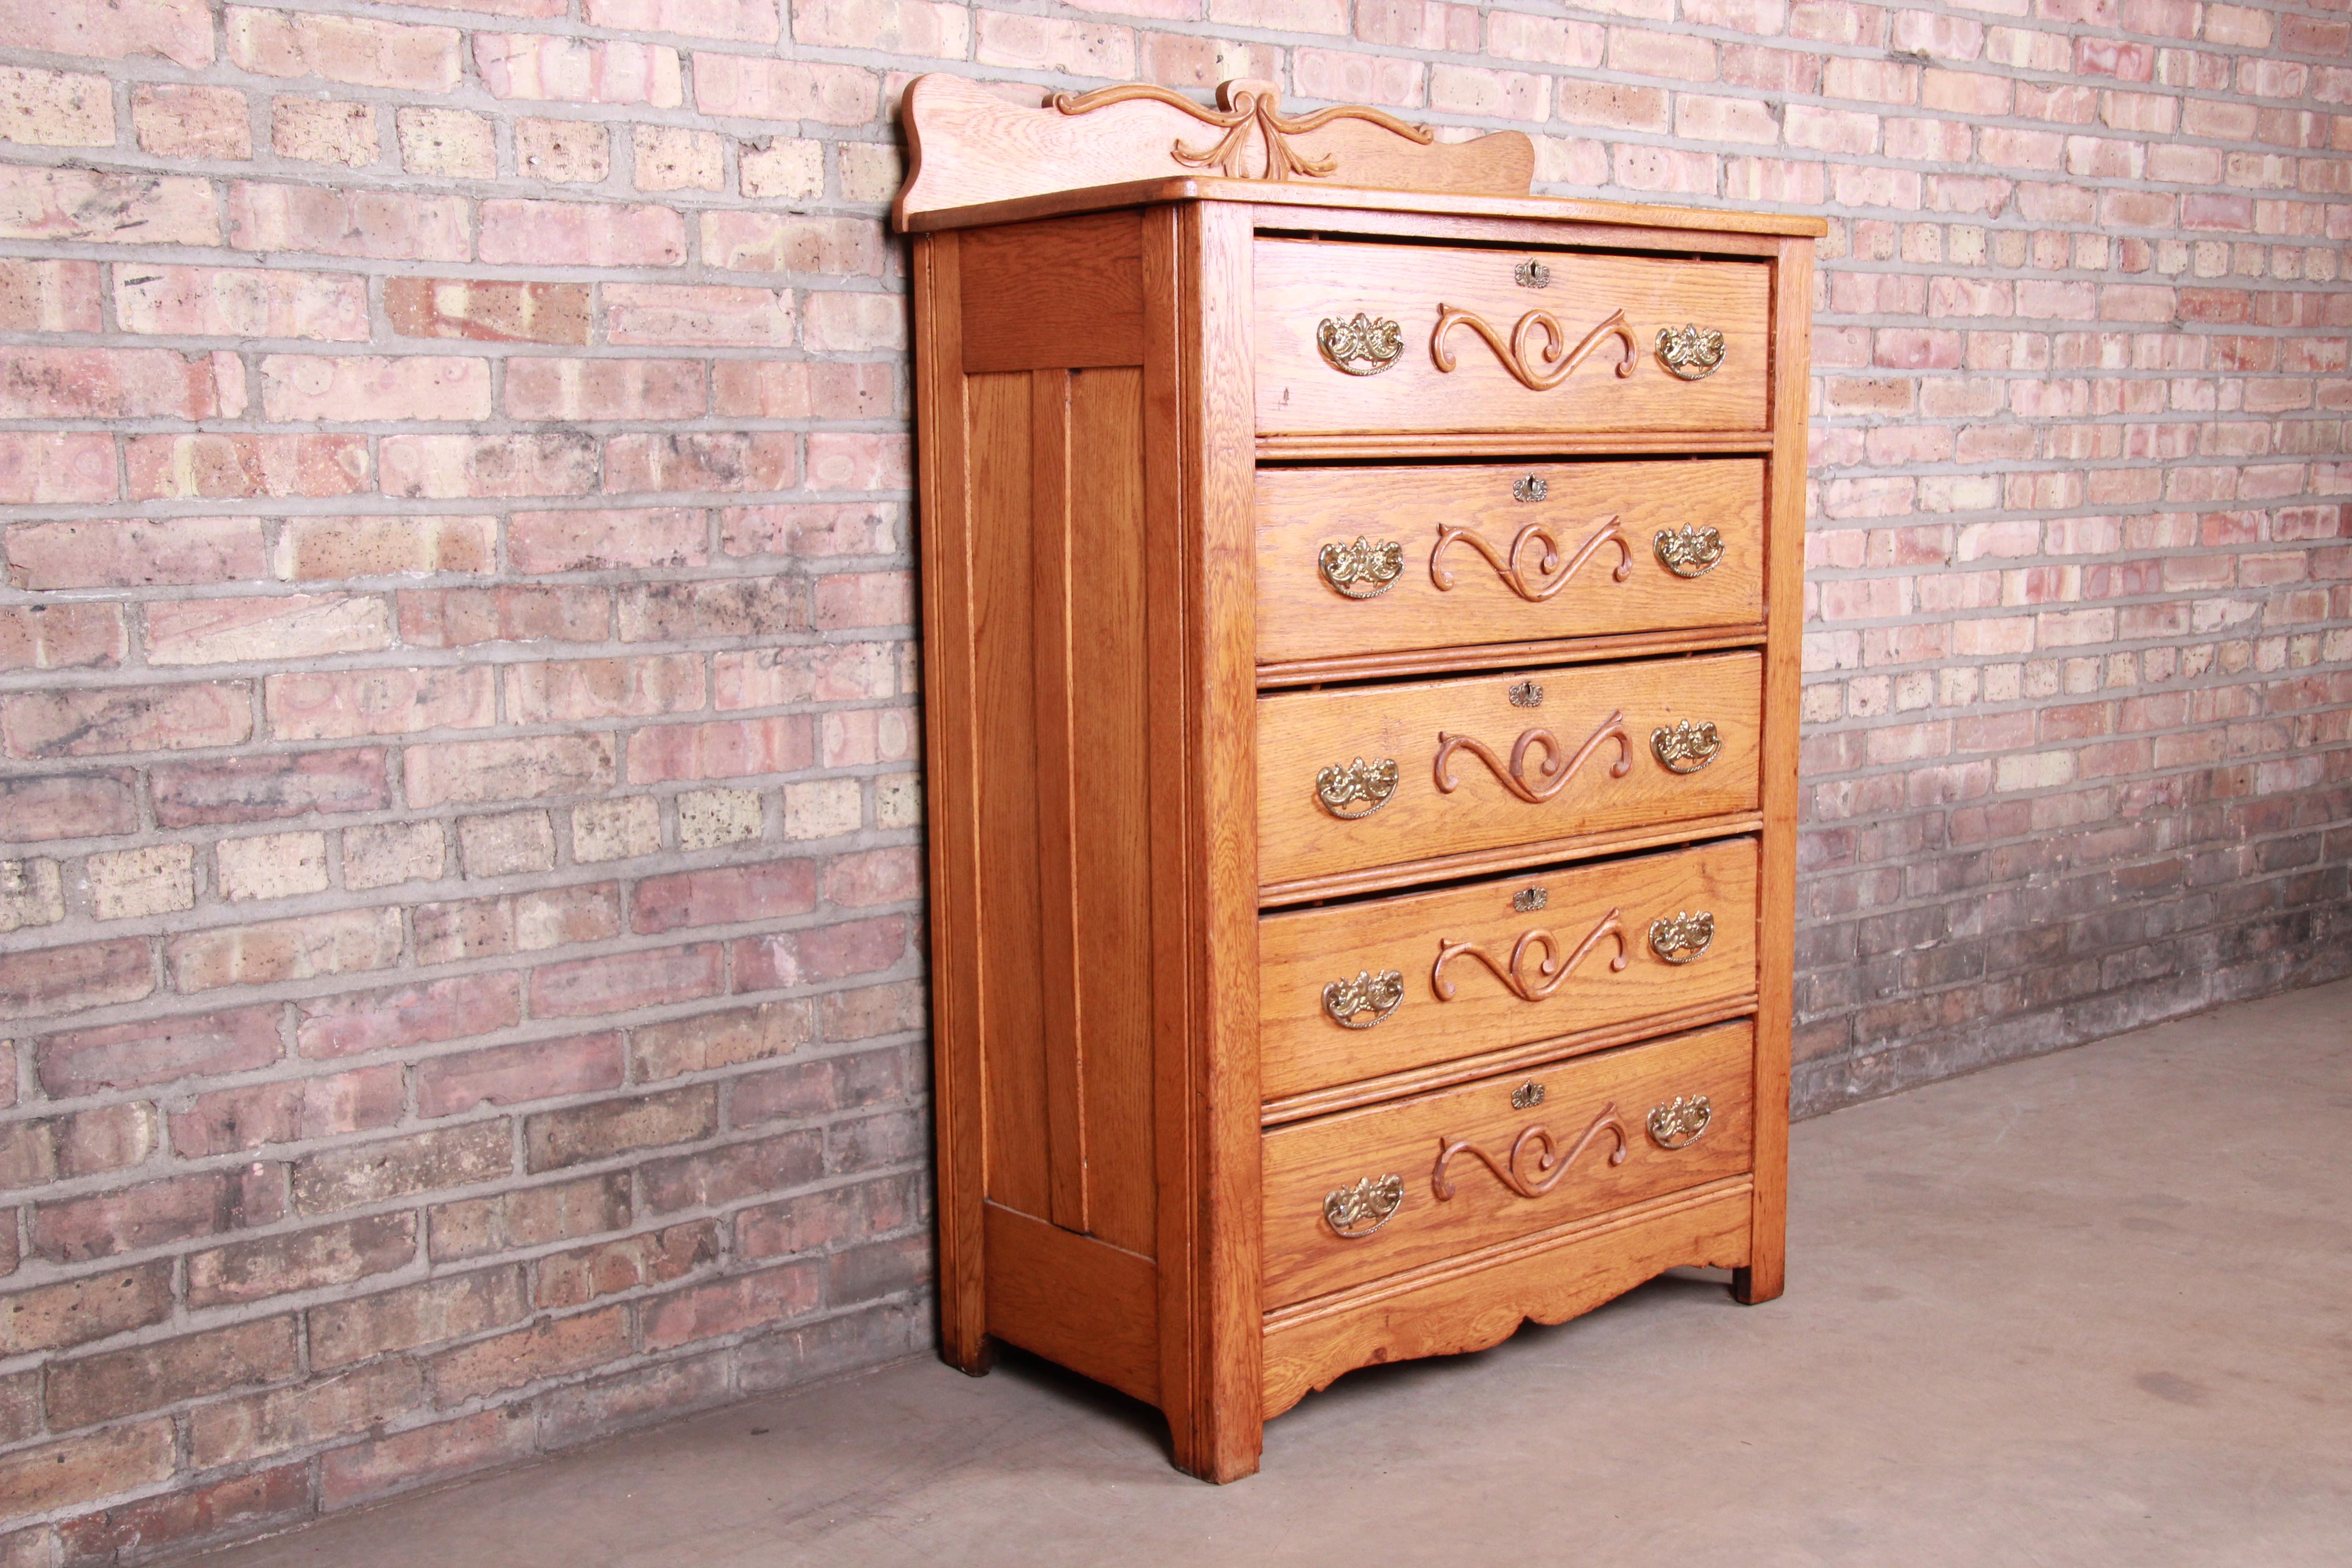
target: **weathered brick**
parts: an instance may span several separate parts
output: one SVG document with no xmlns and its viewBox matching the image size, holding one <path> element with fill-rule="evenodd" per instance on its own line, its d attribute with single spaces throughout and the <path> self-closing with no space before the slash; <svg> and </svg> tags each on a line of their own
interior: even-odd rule
<svg viewBox="0 0 2352 1568">
<path fill-rule="evenodd" d="M 717 1125 L 716 1087 L 703 1085 L 607 1100 L 533 1115 L 524 1122 L 528 1167 L 536 1173 L 638 1150 L 688 1142 L 709 1136 Z"/>
<path fill-rule="evenodd" d="M 814 1310 L 821 1302 L 822 1275 L 815 1267 L 796 1263 L 686 1289 L 651 1302 L 642 1310 L 646 1349 L 656 1350 L 785 1322 Z"/>
<path fill-rule="evenodd" d="M 411 806 L 426 807 L 450 803 L 475 803 L 595 793 L 609 787 L 614 780 L 615 758 L 612 737 L 600 735 L 555 735 L 538 740 L 457 742 L 412 746 L 406 752 L 406 789 Z"/>
<path fill-rule="evenodd" d="M 297 1371 L 296 1320 L 281 1316 L 122 1350 L 68 1360 L 52 1366 L 47 1377 L 46 1405 L 52 1430 L 64 1431 L 153 1409 L 247 1384 L 278 1382 Z"/>
<path fill-rule="evenodd" d="M 441 1404 L 455 1405 L 554 1376 L 581 1371 L 629 1354 L 628 1309 L 618 1306 L 561 1319 L 542 1319 L 527 1327 L 447 1352 L 434 1359 L 432 1375 Z"/>
<path fill-rule="evenodd" d="M 58 1529 L 70 1564 L 129 1562 L 142 1549 L 200 1544 L 206 1541 L 252 1533 L 268 1527 L 293 1522 L 311 1511 L 307 1468 L 298 1463 L 194 1485 L 165 1496 L 123 1503 L 64 1521 Z"/>
<path fill-rule="evenodd" d="M 127 939 L 26 950 L 0 956 L 0 1012 L 25 1019 L 141 999 L 154 990 L 153 960 L 144 941 Z"/>
<path fill-rule="evenodd" d="M 387 279 L 384 287 L 385 310 L 395 332 L 411 337 L 584 344 L 588 340 L 590 287 L 583 284 L 517 282 L 418 278 Z"/>
<path fill-rule="evenodd" d="M 131 90 L 132 116 L 137 142 L 142 151 L 159 156 L 243 161 L 251 156 L 252 145 L 246 95 L 232 89 L 167 83 L 142 83 Z M 204 19 L 207 53 L 211 39 L 209 17 Z"/>
<path fill-rule="evenodd" d="M 173 1424 L 168 1420 L 155 1420 L 58 1438 L 0 1456 L 0 1491 L 20 1515 L 27 1516 L 60 1508 L 88 1504 L 114 1494 L 142 1489 L 168 1479 L 174 1468 Z"/>
<path fill-rule="evenodd" d="M 348 1284 L 373 1275 L 400 1269 L 415 1259 L 416 1248 L 416 1217 L 412 1212 L 371 1215 L 345 1223 L 236 1243 L 191 1255 L 187 1267 L 190 1306 L 200 1307 L 247 1302 L 278 1295 Z"/>
<path fill-rule="evenodd" d="M 800 1186 L 824 1173 L 824 1137 L 820 1131 L 806 1130 L 733 1143 L 677 1157 L 650 1162 L 642 1170 L 640 1180 L 645 1209 L 656 1214 L 691 1208 L 723 1206 L 757 1194 Z"/>
<path fill-rule="evenodd" d="M 173 1241 L 268 1223 L 284 1213 L 279 1171 L 258 1164 L 234 1171 L 209 1172 L 40 1205 L 35 1209 L 31 1234 L 33 1253 L 58 1263 L 83 1262 Z"/>
<path fill-rule="evenodd" d="M 528 1310 L 518 1268 L 510 1265 L 436 1279 L 403 1288 L 316 1307 L 306 1315 L 313 1365 L 339 1367 L 388 1353 L 467 1336 L 524 1318 Z"/>
<path fill-rule="evenodd" d="M 366 1130 L 397 1121 L 404 1110 L 405 1095 L 400 1068 L 385 1065 L 341 1074 L 215 1090 L 196 1096 L 186 1110 L 174 1110 L 169 1118 L 173 1152 L 182 1157 L 195 1158 Z"/>
<path fill-rule="evenodd" d="M 506 1406 L 487 1410 L 461 1419 L 388 1436 L 331 1451 L 321 1461 L 320 1504 L 325 1510 L 340 1509 L 453 1476 L 530 1457 L 534 1447 L 533 1422 L 528 1407 Z"/>
<path fill-rule="evenodd" d="M 623 1056 L 619 1037 L 613 1032 L 503 1046 L 461 1055 L 436 1057 L 416 1068 L 418 1115 L 431 1117 L 459 1113 L 485 1104 L 510 1105 L 618 1088 L 623 1079 Z"/>
<path fill-rule="evenodd" d="M 291 1172 L 291 1193 L 296 1209 L 306 1215 L 430 1191 L 470 1184 L 509 1173 L 512 1164 L 510 1128 L 504 1120 L 474 1122 L 369 1143 L 327 1150 L 295 1161 Z"/>
<path fill-rule="evenodd" d="M 233 745 L 248 739 L 252 730 L 249 689 L 241 682 L 216 682 L 163 687 L 97 688 L 22 692 L 0 700 L 0 733 L 9 755 L 26 759 L 95 755 Z"/>
<path fill-rule="evenodd" d="M 539 1259 L 533 1267 L 534 1304 L 544 1310 L 583 1305 L 599 1297 L 677 1280 L 716 1261 L 719 1251 L 716 1222 L 706 1218 Z"/>
<path fill-rule="evenodd" d="M 70 1347 L 161 1321 L 173 1310 L 172 1261 L 167 1258 L 127 1268 L 117 1268 L 0 1296 L 0 1352 L 11 1355 Z"/>
<path fill-rule="evenodd" d="M 620 1229 L 632 1221 L 631 1178 L 623 1171 L 435 1205 L 430 1212 L 429 1247 L 435 1261 L 466 1258 Z"/>
<path fill-rule="evenodd" d="M 426 1402 L 422 1370 L 408 1363 L 397 1361 L 316 1379 L 309 1384 L 210 1403 L 189 1413 L 191 1462 L 201 1469 L 240 1462 L 373 1428 Z M 298 1475 L 305 1468 L 288 1467 Z"/>
<path fill-rule="evenodd" d="M 386 752 L 379 749 L 364 748 L 226 758 L 198 763 L 155 765 L 151 772 L 156 821 L 167 827 L 271 820 L 320 814 L 378 810 L 391 804 Z"/>
<path fill-rule="evenodd" d="M 634 904 L 633 929 L 646 933 L 665 932 L 696 925 L 729 924 L 806 912 L 815 907 L 817 879 L 815 863 L 807 859 L 791 859 L 750 866 L 732 866 L 648 878 L 639 882 Z"/>
<path fill-rule="evenodd" d="M 262 984 L 386 968 L 399 961 L 404 940 L 398 909 L 386 908 L 320 913 L 300 918 L 192 932 L 166 940 L 163 955 L 178 989 L 188 994 L 224 986 Z"/>
<path fill-rule="evenodd" d="M 212 1077 L 266 1066 L 280 1057 L 279 1007 L 262 1005 L 202 1015 L 69 1031 L 52 1035 L 39 1042 L 35 1055 L 36 1071 L 44 1091 L 57 1098 L 146 1087 L 192 1077 Z"/>
</svg>

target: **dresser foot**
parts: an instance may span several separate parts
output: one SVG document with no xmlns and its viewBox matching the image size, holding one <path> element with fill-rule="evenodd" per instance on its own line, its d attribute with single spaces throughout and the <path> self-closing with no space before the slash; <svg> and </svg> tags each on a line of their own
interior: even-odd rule
<svg viewBox="0 0 2352 1568">
<path fill-rule="evenodd" d="M 998 1353 L 998 1342 L 994 1338 L 983 1336 L 966 1353 L 951 1343 L 941 1345 L 940 1356 L 946 1363 L 971 1377 L 985 1376 L 994 1369 Z"/>
<path fill-rule="evenodd" d="M 1757 1305 L 1777 1299 L 1784 1289 L 1783 1273 L 1778 1267 L 1767 1271 L 1751 1268 L 1734 1268 L 1730 1289 L 1734 1299 L 1745 1305 Z"/>
</svg>

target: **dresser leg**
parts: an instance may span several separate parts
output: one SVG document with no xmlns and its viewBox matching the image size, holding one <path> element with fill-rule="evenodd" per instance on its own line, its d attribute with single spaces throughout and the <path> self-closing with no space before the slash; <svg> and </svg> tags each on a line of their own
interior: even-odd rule
<svg viewBox="0 0 2352 1568">
<path fill-rule="evenodd" d="M 1777 1299 L 1784 1289 L 1783 1271 L 1777 1259 L 1771 1268 L 1740 1268 L 1733 1269 L 1731 1293 L 1741 1304 L 1757 1305 Z"/>
<path fill-rule="evenodd" d="M 940 1351 L 941 1358 L 946 1363 L 972 1377 L 984 1376 L 992 1371 L 997 1362 L 998 1342 L 992 1336 L 981 1336 L 967 1353 L 951 1342 L 943 1342 Z"/>
<path fill-rule="evenodd" d="M 1188 1442 L 1171 1430 L 1174 1468 L 1202 1480 L 1223 1485 L 1255 1474 L 1260 1468 L 1263 1422 L 1249 1423 L 1247 1430 L 1229 1430 L 1223 1434 L 1225 1442 L 1203 1441 Z"/>
</svg>

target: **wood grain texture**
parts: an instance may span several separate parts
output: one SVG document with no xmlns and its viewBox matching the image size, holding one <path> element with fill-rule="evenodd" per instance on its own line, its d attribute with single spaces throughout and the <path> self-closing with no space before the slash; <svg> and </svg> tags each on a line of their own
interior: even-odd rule
<svg viewBox="0 0 2352 1568">
<path fill-rule="evenodd" d="M 935 73 L 917 78 L 908 89 L 903 112 L 912 154 L 911 172 L 894 205 L 894 218 L 902 228 L 923 214 L 1195 172 L 1181 151 L 1215 149 L 1228 127 L 1211 121 L 1211 111 L 1140 96 L 1088 108 L 1066 94 L 1057 100 L 1083 111 L 1067 113 L 1055 103 L 1026 109 L 963 79 Z M 1258 116 L 1243 119 L 1236 167 L 1223 171 L 1256 181 L 1268 175 L 1268 156 L 1292 155 L 1291 179 L 1326 179 L 1356 186 L 1525 197 L 1534 168 L 1533 144 L 1523 133 L 1507 131 L 1451 143 L 1407 134 L 1343 111 L 1341 118 Z M 1244 92 L 1280 100 L 1272 83 L 1234 81 L 1220 88 L 1220 106 L 1235 110 Z M 1086 100 L 1111 98 L 1130 88 L 1085 95 Z"/>
<path fill-rule="evenodd" d="M 943 235 L 918 241 L 909 272 L 916 305 L 919 484 L 925 527 L 922 531 L 926 754 L 930 914 L 930 1001 L 933 1024 L 941 1350 L 948 1362 L 975 1373 L 987 1365 L 983 1226 L 985 1081 L 980 999 L 982 971 L 980 950 L 975 671 L 966 500 L 964 377 L 960 374 L 960 236 Z"/>
<path fill-rule="evenodd" d="M 1270 239 L 1259 241 L 1255 295 L 1257 427 L 1264 433 L 1395 431 L 1755 431 L 1768 426 L 1769 271 L 1759 262 L 1684 261 L 1554 251 L 1515 251 Z M 1475 313 L 1507 340 L 1530 311 L 1551 311 L 1564 333 L 1561 353 L 1621 316 L 1632 344 L 1612 336 L 1558 385 L 1540 391 L 1523 384 L 1472 331 L 1456 327 L 1443 340 L 1454 369 L 1434 350 L 1442 306 Z M 1404 349 L 1392 367 L 1375 374 L 1349 374 L 1326 361 L 1316 342 L 1321 321 L 1348 321 L 1359 313 L 1401 324 Z M 1721 366 L 1701 381 L 1681 381 L 1658 363 L 1653 346 L 1657 331 L 1690 323 L 1721 330 L 1727 344 Z M 1515 282 L 1515 268 L 1529 259 L 1550 268 L 1549 286 L 1532 289 Z"/>
<path fill-rule="evenodd" d="M 1561 1323 L 1676 1267 L 1738 1268 L 1747 1262 L 1751 1196 L 1747 1179 L 1734 1179 L 1638 1205 L 1268 1314 L 1265 1338 L 1264 1409 L 1269 1419 L 1356 1366 L 1486 1349 L 1510 1336 L 1524 1322 Z"/>
<path fill-rule="evenodd" d="M 1324 215 L 1379 212 L 1426 215 L 1434 218 L 1496 219 L 1566 226 L 1593 226 L 1596 233 L 1622 227 L 1650 237 L 1668 235 L 1695 241 L 1688 249 L 1704 249 L 1716 236 L 1823 236 L 1827 221 L 1805 215 L 1643 205 L 1579 198 L 1536 196 L 1510 199 L 1455 195 L 1444 192 L 1377 190 L 1307 182 L 1267 183 L 1189 175 L 1122 181 L 903 215 L 897 226 L 908 233 L 958 230 L 1057 216 L 1158 205 L 1222 202 L 1286 210 L 1279 216 L 1259 216 L 1268 228 L 1319 226 Z"/>
<path fill-rule="evenodd" d="M 968 374 L 1019 369 L 1139 365 L 1143 359 L 1140 216 L 1131 211 L 977 231 L 966 237 L 961 259 L 963 277 L 962 366 Z"/>
<path fill-rule="evenodd" d="M 1261 663 L 1257 674 L 1260 690 L 1414 676 L 1453 674 L 1523 666 L 1602 662 L 1762 646 L 1764 639 L 1760 625 L 1575 638 L 1538 639 L 1523 642 L 1457 645 L 1443 648 Z"/>
<path fill-rule="evenodd" d="M 1810 310 L 1812 273 L 1812 246 L 1802 239 L 1785 242 L 1777 268 L 1774 296 L 1776 386 L 1767 591 L 1768 633 L 1762 805 L 1765 813 L 1759 905 L 1759 1035 L 1756 1062 L 1759 1153 L 1752 1260 L 1735 1279 L 1735 1295 L 1750 1304 L 1774 1299 L 1784 1288 L 1787 1194 L 1786 1154 L 1793 994 L 1801 657 Z"/>
<path fill-rule="evenodd" d="M 1753 1028 L 1744 1021 L 1266 1131 L 1264 1177 L 1265 1302 L 1273 1309 L 1669 1192 L 1749 1172 Z M 1604 1114 L 1612 1113 L 1626 1154 L 1612 1164 L 1616 1135 L 1595 1136 L 1541 1196 L 1522 1196 L 1468 1152 L 1454 1155 L 1437 1176 L 1438 1154 L 1453 1142 L 1474 1145 L 1502 1163 L 1528 1128 L 1546 1129 L 1562 1158 Z M 1323 1213 L 1327 1194 L 1393 1174 L 1403 1178 L 1404 1201 L 1381 1229 L 1353 1240 L 1336 1234 Z M 1643 1126 L 1653 1109 L 1695 1094 L 1709 1098 L 1713 1114 L 1704 1132 L 1685 1148 L 1663 1149 Z M 1544 1086 L 1539 1105 L 1515 1105 L 1514 1092 L 1531 1081 Z M 1539 1151 L 1529 1143 L 1515 1169 L 1539 1176 Z"/>
<path fill-rule="evenodd" d="M 1560 458 L 1658 456 L 1688 457 L 1769 453 L 1774 443 L 1768 431 L 1692 432 L 1666 431 L 1557 432 L 1453 432 L 1375 431 L 1263 434 L 1256 439 L 1257 453 L 1263 462 L 1346 461 L 1383 462 L 1483 458 L 1530 458 L 1538 461 Z"/>
<path fill-rule="evenodd" d="M 1160 1396 L 1155 1325 L 1156 1272 L 1152 1260 L 991 1203 L 983 1214 L 990 1283 L 987 1302 L 989 1332 L 1142 1400 L 1157 1403 Z"/>
<path fill-rule="evenodd" d="M 1258 712 L 1259 866 L 1269 884 L 1412 860 L 1438 846 L 1457 852 L 1551 841 L 1614 829 L 1639 829 L 1756 808 L 1761 660 L 1754 654 L 1736 653 L 1638 664 L 1511 670 L 1458 679 L 1263 697 Z M 1541 786 L 1557 790 L 1538 804 L 1517 797 L 1496 769 L 1464 750 L 1454 751 L 1442 772 L 1455 786 L 1440 788 L 1442 737 L 1469 737 L 1487 749 L 1507 772 L 1513 750 L 1535 731 L 1556 737 L 1560 773 Z M 1358 820 L 1341 820 L 1324 808 L 1316 793 L 1319 772 L 1358 759 L 1396 761 L 1400 778 L 1387 803 Z M 1653 733 L 1686 722 L 1716 724 L 1722 745 L 1711 763 L 1695 773 L 1670 773 L 1652 751 Z M 1547 758 L 1532 742 L 1521 758 L 1521 773 L 1542 782 Z M 1540 707 L 1515 706 L 1509 694 L 1524 682 L 1543 688 Z M 1568 764 L 1593 736 L 1613 730 L 1626 739 L 1603 741 L 1570 773 Z"/>
<path fill-rule="evenodd" d="M 1257 477 L 1259 660 L 1272 662 L 1673 628 L 1747 626 L 1761 621 L 1765 463 L 1753 458 L 1719 460 L 1261 469 Z M 1349 597 L 1318 563 L 1326 548 L 1345 548 L 1357 540 L 1402 545 L 1405 570 L 1372 597 Z M 1662 560 L 1658 542 L 1688 528 L 1715 529 L 1724 547 L 1720 559 L 1698 576 L 1679 575 Z M 1455 530 L 1465 531 L 1506 562 L 1499 569 Z M 1530 479 L 1545 489 L 1540 500 L 1520 500 Z"/>
<path fill-rule="evenodd" d="M 1260 925 L 1261 1090 L 1268 1100 L 1598 1028 L 1681 1007 L 1720 1006 L 1755 991 L 1756 846 L 1751 839 L 1734 839 L 1689 849 L 1569 868 L 1547 868 L 1464 887 L 1265 916 Z M 1540 984 L 1547 961 L 1560 976 L 1545 995 L 1525 1000 L 1475 962 L 1454 956 L 1443 971 L 1453 996 L 1441 997 L 1434 983 L 1437 959 L 1447 942 L 1473 942 L 1501 963 L 1530 931 L 1549 933 L 1555 942 L 1548 956 L 1531 941 L 1522 967 Z M 1391 971 L 1403 975 L 1403 1001 L 1369 1027 L 1344 1027 L 1328 1016 L 1322 994 L 1330 983 Z M 1647 929 L 1655 919 L 1702 910 L 1714 916 L 1716 937 L 1702 955 L 1682 965 L 1665 963 L 1647 944 Z M 1541 909 L 1517 910 L 1513 900 L 1533 888 L 1545 894 Z M 1589 932 L 1614 931 L 1579 957 Z"/>
</svg>

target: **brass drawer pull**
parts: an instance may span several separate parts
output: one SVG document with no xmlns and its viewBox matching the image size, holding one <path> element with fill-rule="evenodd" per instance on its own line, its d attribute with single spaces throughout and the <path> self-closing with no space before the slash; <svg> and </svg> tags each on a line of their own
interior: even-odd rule
<svg viewBox="0 0 2352 1568">
<path fill-rule="evenodd" d="M 1318 772 L 1315 785 L 1317 800 L 1331 816 L 1345 820 L 1357 820 L 1374 814 L 1392 797 L 1399 779 L 1399 767 L 1395 759 L 1383 759 L 1372 763 L 1359 756 L 1347 764 L 1327 766 Z M 1361 802 L 1361 809 L 1350 809 Z"/>
<path fill-rule="evenodd" d="M 1475 738 L 1441 731 L 1433 763 L 1434 784 L 1440 794 L 1451 794 L 1460 786 L 1449 765 L 1456 750 L 1466 751 L 1482 761 L 1512 795 L 1528 804 L 1542 804 L 1556 796 L 1601 746 L 1612 739 L 1618 742 L 1619 757 L 1609 770 L 1611 777 L 1623 778 L 1632 769 L 1632 752 L 1622 710 L 1612 711 L 1572 755 L 1564 757 L 1560 742 L 1548 730 L 1538 728 L 1526 731 L 1517 740 L 1507 764 Z M 1527 754 L 1538 748 L 1544 756 L 1538 770 L 1544 782 L 1531 784 L 1526 774 Z"/>
<path fill-rule="evenodd" d="M 1706 574 L 1720 562 L 1727 551 L 1718 530 L 1713 527 L 1699 528 L 1686 525 L 1677 531 L 1659 531 L 1654 537 L 1654 550 L 1659 562 L 1677 576 L 1693 579 Z"/>
<path fill-rule="evenodd" d="M 1724 361 L 1727 347 L 1724 334 L 1718 330 L 1688 324 L 1680 329 L 1661 328 L 1655 337 L 1655 354 L 1661 363 L 1676 377 L 1687 381 L 1697 381 L 1713 373 Z"/>
<path fill-rule="evenodd" d="M 1571 348 L 1562 321 L 1547 310 L 1536 309 L 1523 315 L 1507 339 L 1476 314 L 1441 302 L 1431 346 L 1432 358 L 1439 373 L 1454 372 L 1458 361 L 1446 342 L 1455 325 L 1465 326 L 1484 340 L 1510 374 L 1531 391 L 1547 392 L 1563 384 L 1580 363 L 1612 337 L 1622 340 L 1623 353 L 1615 374 L 1621 378 L 1630 375 L 1637 363 L 1638 344 L 1622 309 L 1614 311 Z"/>
<path fill-rule="evenodd" d="M 1513 1108 L 1522 1110 L 1531 1109 L 1540 1104 L 1545 1098 L 1547 1090 L 1543 1082 L 1530 1080 L 1513 1090 L 1509 1100 Z"/>
<path fill-rule="evenodd" d="M 1648 930 L 1648 942 L 1656 956 L 1671 965 L 1688 964 L 1703 955 L 1710 945 L 1716 930 L 1713 913 L 1704 910 L 1694 913 L 1680 912 L 1654 921 Z"/>
<path fill-rule="evenodd" d="M 1505 1159 L 1499 1161 L 1471 1142 L 1440 1139 L 1440 1150 L 1432 1176 L 1433 1194 L 1440 1202 L 1452 1199 L 1455 1189 L 1446 1174 L 1449 1164 L 1454 1155 L 1466 1152 L 1485 1165 L 1506 1187 L 1522 1198 L 1540 1198 L 1559 1184 L 1580 1155 L 1605 1132 L 1615 1139 L 1615 1147 L 1609 1157 L 1611 1166 L 1622 1165 L 1630 1152 L 1627 1136 L 1612 1102 L 1604 1107 L 1574 1144 L 1562 1152 L 1545 1126 L 1532 1123 L 1518 1134 Z M 1530 1169 L 1521 1168 L 1530 1148 L 1537 1153 Z"/>
<path fill-rule="evenodd" d="M 1711 1104 L 1706 1094 L 1678 1098 L 1666 1104 L 1654 1108 L 1649 1113 L 1646 1123 L 1649 1135 L 1662 1148 L 1671 1151 L 1687 1147 L 1703 1135 L 1711 1120 Z"/>
<path fill-rule="evenodd" d="M 1719 752 L 1723 742 L 1714 722 L 1684 721 L 1670 729 L 1660 728 L 1653 731 L 1652 748 L 1660 763 L 1677 774 L 1694 773 L 1708 765 Z"/>
<path fill-rule="evenodd" d="M 1318 552 L 1318 574 L 1334 591 L 1355 601 L 1372 598 L 1387 591 L 1402 574 L 1402 543 L 1392 541 L 1370 542 L 1360 536 L 1350 543 L 1325 543 Z"/>
<path fill-rule="evenodd" d="M 1514 278 L 1518 286 L 1537 289 L 1548 288 L 1551 279 L 1550 269 L 1544 264 L 1529 258 L 1519 262 L 1515 268 Z"/>
<path fill-rule="evenodd" d="M 1402 973 L 1391 969 L 1375 975 L 1362 971 L 1351 981 L 1333 982 L 1323 987 L 1321 994 L 1322 1007 L 1333 1023 L 1349 1029 L 1369 1029 L 1385 1019 L 1400 1005 L 1405 994 Z M 1370 1012 L 1373 1016 L 1359 1021 L 1360 1015 Z"/>
<path fill-rule="evenodd" d="M 1360 376 L 1378 374 L 1391 367 L 1401 356 L 1403 342 L 1401 325 L 1393 320 L 1370 318 L 1360 310 L 1349 321 L 1328 317 L 1319 322 L 1316 338 L 1318 348 L 1328 364 L 1347 374 Z"/>
<path fill-rule="evenodd" d="M 1330 1229 L 1342 1239 L 1360 1239 L 1379 1230 L 1400 1210 L 1404 1194 L 1403 1180 L 1400 1174 L 1391 1173 L 1379 1178 L 1363 1177 L 1351 1188 L 1342 1187 L 1328 1193 L 1323 1202 L 1323 1215 Z"/>
</svg>

